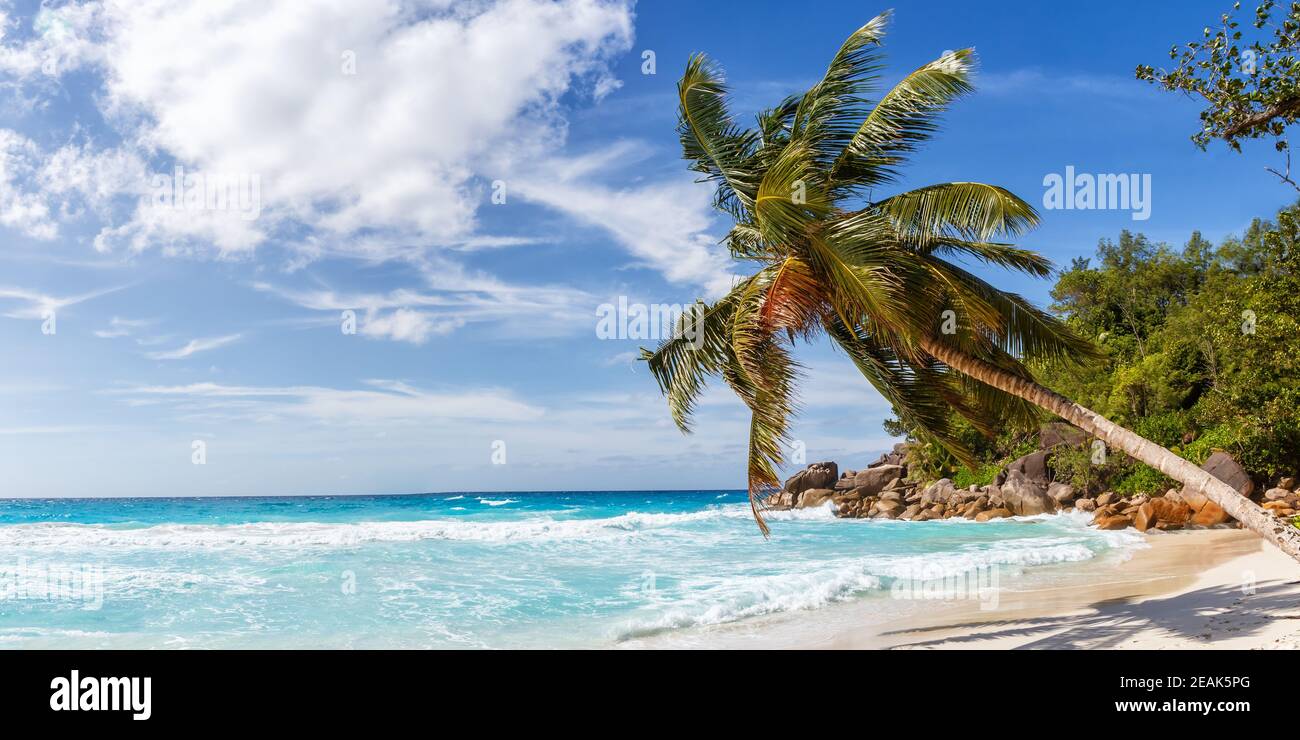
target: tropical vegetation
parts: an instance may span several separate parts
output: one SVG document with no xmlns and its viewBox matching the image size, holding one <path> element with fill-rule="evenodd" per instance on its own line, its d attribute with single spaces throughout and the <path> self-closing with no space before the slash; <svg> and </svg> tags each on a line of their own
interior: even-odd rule
<svg viewBox="0 0 1300 740">
<path fill-rule="evenodd" d="M 972 50 L 947 51 L 876 98 L 886 14 L 854 32 L 833 57 L 823 78 L 802 95 L 791 96 L 759 114 L 753 128 L 739 127 L 727 108 L 727 88 L 719 67 L 703 55 L 692 56 L 679 85 L 679 139 L 691 168 L 716 186 L 715 205 L 736 222 L 725 241 L 732 255 L 756 268 L 720 300 L 685 314 L 675 336 L 642 355 L 667 398 L 674 421 L 687 432 L 695 404 L 709 377 L 720 377 L 750 408 L 748 486 L 755 517 L 763 533 L 762 499 L 778 486 L 800 367 L 792 352 L 798 343 L 824 336 L 845 352 L 913 434 L 971 466 L 978 462 L 953 419 L 993 437 L 999 423 L 1028 424 L 1044 411 L 1061 417 L 1128 454 L 1201 491 L 1235 517 L 1300 560 L 1300 530 L 1281 531 L 1267 513 L 1191 463 L 1036 382 L 1033 367 L 1075 368 L 1105 359 L 1104 350 L 1067 323 L 965 270 L 954 257 L 973 259 L 1039 277 L 1051 275 L 1052 265 L 1041 256 L 1007 242 L 1038 223 L 1033 207 L 1001 187 L 975 182 L 940 183 L 880 198 L 875 194 L 897 179 L 910 154 L 938 130 L 938 118 L 951 102 L 971 91 Z"/>
</svg>

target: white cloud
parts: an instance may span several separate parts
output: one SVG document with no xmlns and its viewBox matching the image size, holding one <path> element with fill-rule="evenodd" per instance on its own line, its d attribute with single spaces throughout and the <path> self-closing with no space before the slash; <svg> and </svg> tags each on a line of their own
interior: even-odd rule
<svg viewBox="0 0 1300 740">
<path fill-rule="evenodd" d="M 45 200 L 32 183 L 39 165 L 40 151 L 34 143 L 12 130 L 0 129 L 0 225 L 16 230 L 34 238 L 46 240 L 54 238 L 58 232 L 58 227 Z"/>
<path fill-rule="evenodd" d="M 259 387 L 200 383 L 178 386 L 144 386 L 118 391 L 132 400 L 160 398 L 190 403 L 203 402 L 202 411 L 232 411 L 238 415 L 264 419 L 285 417 L 304 418 L 320 422 L 381 423 L 400 421 L 424 423 L 434 420 L 530 421 L 542 418 L 546 409 L 515 399 L 509 392 L 497 389 L 461 389 L 454 392 L 436 392 L 419 389 L 400 382 L 388 380 L 366 381 L 367 389 L 343 389 L 309 386 Z"/>
<path fill-rule="evenodd" d="M 387 314 L 373 312 L 361 322 L 360 330 L 363 335 L 375 338 L 383 338 L 415 344 L 423 344 L 430 336 L 448 334 L 463 325 L 464 321 L 455 317 L 443 319 L 436 319 L 428 314 L 403 308 L 399 308 Z"/>
<path fill-rule="evenodd" d="M 607 68 L 608 60 L 631 47 L 632 15 L 629 2 L 602 0 L 503 0 L 469 3 L 315 1 L 310 3 L 267 3 L 261 0 L 209 3 L 140 0 L 77 3 L 39 14 L 32 37 L 2 43 L 0 69 L 35 83 L 43 78 L 40 61 L 54 55 L 58 72 L 89 66 L 102 75 L 101 107 L 125 137 L 124 152 L 67 151 L 58 171 L 77 170 L 77 159 L 108 157 L 121 173 L 137 153 L 154 153 L 202 172 L 259 176 L 265 212 L 257 225 L 218 213 L 196 213 L 140 206 L 126 223 L 106 228 L 95 243 L 101 249 L 124 247 L 138 251 L 180 239 L 178 251 L 213 241 L 223 253 L 253 248 L 280 222 L 305 225 L 331 239 L 379 232 L 392 239 L 454 244 L 472 238 L 482 194 L 474 176 L 493 163 L 533 157 L 562 141 L 565 129 L 557 101 L 581 79 L 605 94 L 616 88 Z M 44 234 L 49 228 L 35 201 L 9 203 L 10 219 Z"/>
<path fill-rule="evenodd" d="M 181 347 L 171 350 L 149 352 L 145 355 L 152 360 L 174 360 L 187 358 L 195 354 L 219 348 L 238 341 L 242 338 L 242 333 L 210 338 L 200 338 L 191 340 Z"/>
<path fill-rule="evenodd" d="M 337 316 L 343 310 L 361 310 L 366 312 L 358 321 L 358 329 L 363 335 L 419 343 L 432 336 L 444 335 L 469 324 L 500 323 L 502 333 L 518 337 L 545 338 L 571 334 L 594 328 L 594 308 L 600 302 L 584 291 L 563 286 L 523 285 L 507 282 L 442 259 L 430 259 L 418 265 L 423 284 L 414 288 L 400 288 L 381 293 L 339 291 L 329 288 L 298 289 L 264 282 L 255 283 L 253 287 L 310 310 L 331 312 Z"/>
<path fill-rule="evenodd" d="M 148 320 L 137 320 L 125 319 L 115 316 L 109 320 L 107 328 L 93 331 L 94 336 L 103 339 L 110 339 L 131 336 L 135 330 L 151 325 L 156 322 Z"/>
<path fill-rule="evenodd" d="M 553 159 L 524 174 L 515 187 L 524 198 L 544 205 L 607 231 L 637 259 L 639 265 L 658 271 L 669 282 L 700 287 L 708 298 L 716 298 L 728 292 L 734 280 L 730 257 L 710 231 L 714 225 L 711 188 L 686 177 L 628 188 L 617 188 L 597 183 L 598 173 L 616 163 L 643 161 L 650 153 L 642 146 L 624 142 L 573 159 Z"/>
<path fill-rule="evenodd" d="M 10 318 L 42 320 L 51 313 L 122 289 L 120 286 L 67 297 L 60 297 L 26 289 L 0 287 L 0 300 L 7 299 L 19 301 L 22 305 L 5 312 L 4 315 Z"/>
</svg>

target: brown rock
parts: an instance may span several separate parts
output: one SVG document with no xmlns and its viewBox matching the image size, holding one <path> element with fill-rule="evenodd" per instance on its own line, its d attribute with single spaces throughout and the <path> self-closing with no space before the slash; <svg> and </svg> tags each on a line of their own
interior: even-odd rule
<svg viewBox="0 0 1300 740">
<path fill-rule="evenodd" d="M 1053 422 L 1041 426 L 1040 433 L 1039 448 L 1045 450 L 1061 445 L 1078 446 L 1089 440 L 1089 434 L 1067 423 L 1061 422 Z"/>
<path fill-rule="evenodd" d="M 855 488 L 862 491 L 868 495 L 875 494 L 885 489 L 887 484 L 893 479 L 902 477 L 903 473 L 901 466 L 887 464 L 862 470 L 857 473 L 854 479 Z"/>
<path fill-rule="evenodd" d="M 1264 499 L 1268 501 L 1274 501 L 1288 498 L 1292 493 L 1287 489 L 1281 487 L 1277 487 L 1268 490 L 1264 494 Z"/>
<path fill-rule="evenodd" d="M 877 515 L 882 518 L 895 519 L 904 511 L 903 505 L 896 501 L 890 501 L 882 500 L 877 502 L 873 508 L 873 516 Z"/>
<path fill-rule="evenodd" d="M 981 512 L 975 516 L 975 521 L 982 522 L 997 518 L 1004 518 L 1013 516 L 1012 512 L 1004 508 L 996 508 Z"/>
<path fill-rule="evenodd" d="M 788 493 L 799 494 L 810 489 L 828 489 L 833 487 L 838 477 L 838 468 L 836 462 L 819 462 L 808 466 L 805 470 L 798 472 L 785 482 L 784 489 Z"/>
<path fill-rule="evenodd" d="M 1093 525 L 1099 523 L 1100 521 L 1109 517 L 1118 515 L 1117 507 L 1112 504 L 1095 509 L 1094 516 L 1092 521 Z"/>
<path fill-rule="evenodd" d="M 1103 518 L 1095 523 L 1098 529 L 1107 530 L 1117 530 L 1125 528 L 1133 524 L 1133 519 L 1126 515 L 1111 515 Z"/>
<path fill-rule="evenodd" d="M 1254 484 L 1244 469 L 1229 455 L 1223 452 L 1214 452 L 1201 468 L 1227 484 L 1243 496 L 1249 497 L 1254 490 Z M 1189 486 L 1185 486 L 1179 494 L 1195 513 L 1192 522 L 1200 526 L 1210 526 L 1226 522 L 1230 519 L 1229 515 L 1220 507 L 1203 494 Z"/>
<path fill-rule="evenodd" d="M 1000 480 L 996 481 L 999 485 L 1003 482 L 1010 479 L 1014 474 L 1019 473 L 1021 477 L 1039 484 L 1045 488 L 1050 481 L 1046 462 L 1048 453 L 1045 449 L 1020 458 L 1009 464 L 1006 469 L 999 474 Z"/>
<path fill-rule="evenodd" d="M 1096 508 L 1096 502 L 1094 499 L 1086 498 L 1079 498 L 1074 503 L 1075 508 L 1081 511 L 1090 512 Z"/>
<path fill-rule="evenodd" d="M 1232 518 L 1219 505 L 1207 499 L 1199 510 L 1194 515 L 1191 520 L 1191 523 L 1198 526 L 1208 527 L 1228 522 Z"/>
<path fill-rule="evenodd" d="M 908 520 L 914 520 L 917 515 L 922 511 L 922 507 L 918 504 L 914 504 L 909 506 L 899 515 L 899 519 Z"/>
<path fill-rule="evenodd" d="M 951 481 L 945 478 L 937 481 L 926 488 L 922 493 L 920 501 L 922 504 L 928 506 L 937 503 L 945 503 L 953 497 L 956 493 Z"/>
<path fill-rule="evenodd" d="M 1046 493 L 1050 497 L 1060 505 L 1068 504 L 1073 502 L 1077 496 L 1073 487 L 1067 484 L 1059 482 L 1052 482 L 1048 487 Z"/>
<path fill-rule="evenodd" d="M 1141 505 L 1134 519 L 1134 526 L 1140 531 L 1146 531 L 1162 522 L 1180 526 L 1187 522 L 1192 513 L 1190 507 L 1183 503 L 1171 501 L 1164 498 L 1155 498 Z"/>
<path fill-rule="evenodd" d="M 1025 477 L 1016 471 L 1011 471 L 1007 480 L 1000 488 L 1005 507 L 1020 516 L 1027 516 L 1057 511 L 1057 502 L 1047 495 L 1047 486 Z"/>
<path fill-rule="evenodd" d="M 814 508 L 820 506 L 833 497 L 835 493 L 832 489 L 824 488 L 807 489 L 799 496 L 797 508 Z"/>
<path fill-rule="evenodd" d="M 836 507 L 841 506 L 847 503 L 860 503 L 861 497 L 855 492 L 851 492 L 847 493 L 837 493 L 830 498 L 832 502 Z"/>
<path fill-rule="evenodd" d="M 1099 507 L 1105 507 L 1115 500 L 1116 494 L 1112 492 L 1105 492 L 1096 497 L 1096 505 Z"/>
<path fill-rule="evenodd" d="M 1297 482 L 1295 477 L 1288 476 L 1281 478 L 1278 484 L 1278 488 L 1283 488 L 1294 492 L 1296 489 Z"/>
</svg>

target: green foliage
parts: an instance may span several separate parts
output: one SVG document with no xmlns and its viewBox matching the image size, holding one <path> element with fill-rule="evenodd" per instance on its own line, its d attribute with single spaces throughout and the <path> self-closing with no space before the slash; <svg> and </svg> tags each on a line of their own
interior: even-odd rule
<svg viewBox="0 0 1300 740">
<path fill-rule="evenodd" d="M 1137 66 L 1136 77 L 1171 91 L 1178 92 L 1209 103 L 1200 115 L 1202 130 L 1193 136 L 1193 141 L 1202 149 L 1212 139 L 1221 139 L 1234 149 L 1240 150 L 1240 140 L 1270 136 L 1276 138 L 1279 151 L 1287 147 L 1281 138 L 1285 128 L 1300 115 L 1300 92 L 1297 88 L 1300 66 L 1295 54 L 1300 50 L 1300 3 L 1290 3 L 1278 14 L 1275 0 L 1265 0 L 1258 5 L 1246 32 L 1234 15 L 1242 3 L 1233 3 L 1233 12 L 1222 14 L 1217 28 L 1204 27 L 1201 40 L 1170 48 L 1169 56 L 1177 65 L 1168 71 L 1145 65 Z"/>
<path fill-rule="evenodd" d="M 1280 210 L 1275 221 L 1256 220 L 1241 238 L 1228 238 L 1216 247 L 1194 232 L 1181 253 L 1126 232 L 1114 243 L 1104 240 L 1098 248 L 1099 266 L 1080 259 L 1062 274 L 1053 292 L 1053 309 L 1080 333 L 1101 338 L 1109 356 L 1106 364 L 1086 372 L 1050 372 L 1042 377 L 1054 388 L 1200 465 L 1215 449 L 1227 451 L 1261 480 L 1300 470 L 1300 356 L 1295 339 L 1300 335 L 1300 236 L 1296 223 L 1300 205 Z M 1154 472 L 1134 476 L 1132 486 L 1159 475 Z"/>
<path fill-rule="evenodd" d="M 1018 377 L 1031 378 L 1029 362 L 1078 363 L 1096 359 L 1096 348 L 1055 317 L 967 271 L 962 264 L 984 263 L 1042 277 L 1052 270 L 1049 260 L 1005 242 L 1037 225 L 1035 208 L 1001 187 L 966 181 L 934 184 L 889 195 L 886 186 L 901 180 L 908 157 L 937 132 L 939 119 L 953 102 L 972 91 L 973 50 L 951 50 L 908 74 L 887 91 L 879 87 L 887 12 L 862 26 L 834 53 L 822 78 L 801 95 L 787 98 L 759 115 L 753 128 L 738 124 L 728 107 L 726 80 L 719 66 L 701 54 L 691 58 L 678 85 L 678 134 L 687 166 L 715 187 L 714 205 L 735 223 L 725 241 L 734 257 L 754 262 L 755 271 L 714 304 L 701 305 L 680 323 L 676 335 L 641 355 L 668 401 L 675 422 L 684 432 L 707 381 L 721 378 L 750 410 L 748 479 L 751 504 L 761 529 L 760 498 L 780 485 L 779 471 L 795 410 L 801 367 L 793 355 L 799 341 L 826 335 L 890 404 L 912 432 L 934 446 L 934 467 L 948 465 L 946 457 L 975 460 L 963 437 L 994 434 L 995 424 L 1025 425 L 1039 412 L 1027 401 L 979 383 L 939 361 L 939 356 L 989 364 Z M 960 315 L 960 326 L 940 332 L 944 314 Z"/>
<path fill-rule="evenodd" d="M 1002 467 L 999 463 L 987 463 L 974 470 L 963 466 L 952 475 L 951 479 L 957 489 L 966 489 L 973 485 L 981 487 L 992 483 Z"/>
<path fill-rule="evenodd" d="M 1145 464 L 1134 462 L 1130 465 L 1130 471 L 1116 479 L 1112 487 L 1114 491 L 1126 496 L 1136 495 L 1140 493 L 1155 494 L 1162 493 L 1172 488 L 1182 488 L 1180 484 Z"/>
<path fill-rule="evenodd" d="M 1102 240 L 1094 259 L 1077 259 L 1058 276 L 1051 307 L 1077 334 L 1097 340 L 1105 351 L 1105 361 L 1097 366 L 1068 368 L 1040 362 L 1033 369 L 1040 380 L 1057 392 L 1095 410 L 1199 465 L 1218 449 L 1233 455 L 1260 483 L 1300 471 L 1300 267 L 1300 205 L 1281 210 L 1274 221 L 1256 220 L 1244 234 L 1213 245 L 1195 231 L 1182 250 L 1151 242 L 1142 235 L 1122 232 L 1116 241 Z M 1087 446 L 1053 455 L 1056 477 L 1086 491 L 1102 487 L 1122 493 L 1159 493 L 1176 484 L 1157 471 L 1119 455 L 1110 455 L 1105 465 L 1094 464 Z M 1008 442 L 1000 437 L 982 443 L 964 438 L 977 455 L 977 468 L 963 473 L 955 462 L 947 468 L 927 459 L 919 470 L 932 476 L 983 478 L 987 467 L 1011 459 Z"/>
</svg>

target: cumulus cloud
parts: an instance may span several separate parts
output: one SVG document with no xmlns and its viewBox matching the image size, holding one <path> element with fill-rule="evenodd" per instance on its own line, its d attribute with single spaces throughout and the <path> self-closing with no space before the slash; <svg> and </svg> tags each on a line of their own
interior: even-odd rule
<svg viewBox="0 0 1300 740">
<path fill-rule="evenodd" d="M 177 3 L 167 0 L 74 3 L 38 14 L 31 37 L 4 44 L 0 68 L 20 77 L 41 77 L 41 58 L 59 57 L 58 72 L 86 65 L 102 73 L 103 109 L 124 133 L 131 152 L 155 152 L 201 172 L 260 176 L 268 223 L 259 227 L 217 214 L 178 213 L 141 204 L 127 223 L 104 230 L 98 247 L 142 249 L 174 239 L 216 242 L 223 251 L 247 249 L 263 241 L 276 223 L 289 222 L 338 236 L 377 231 L 438 243 L 462 241 L 472 235 L 482 192 L 474 177 L 486 164 L 534 155 L 561 140 L 565 131 L 557 101 L 580 80 L 605 92 L 615 89 L 606 64 L 630 46 L 632 33 L 630 4 L 611 0 L 502 0 L 467 4 L 325 0 L 308 3 L 268 3 L 256 0 L 215 3 Z"/>
<path fill-rule="evenodd" d="M 432 335 L 447 335 L 464 324 L 464 320 L 455 317 L 440 319 L 435 318 L 426 313 L 401 308 L 386 314 L 374 312 L 366 318 L 359 329 L 364 336 L 389 339 L 416 344 L 423 344 Z"/>
<path fill-rule="evenodd" d="M 35 174 L 39 168 L 40 150 L 33 142 L 12 130 L 0 129 L 0 225 L 16 230 L 34 238 L 47 240 L 56 237 L 58 230 L 57 224 L 45 200 L 34 184 Z"/>
</svg>

